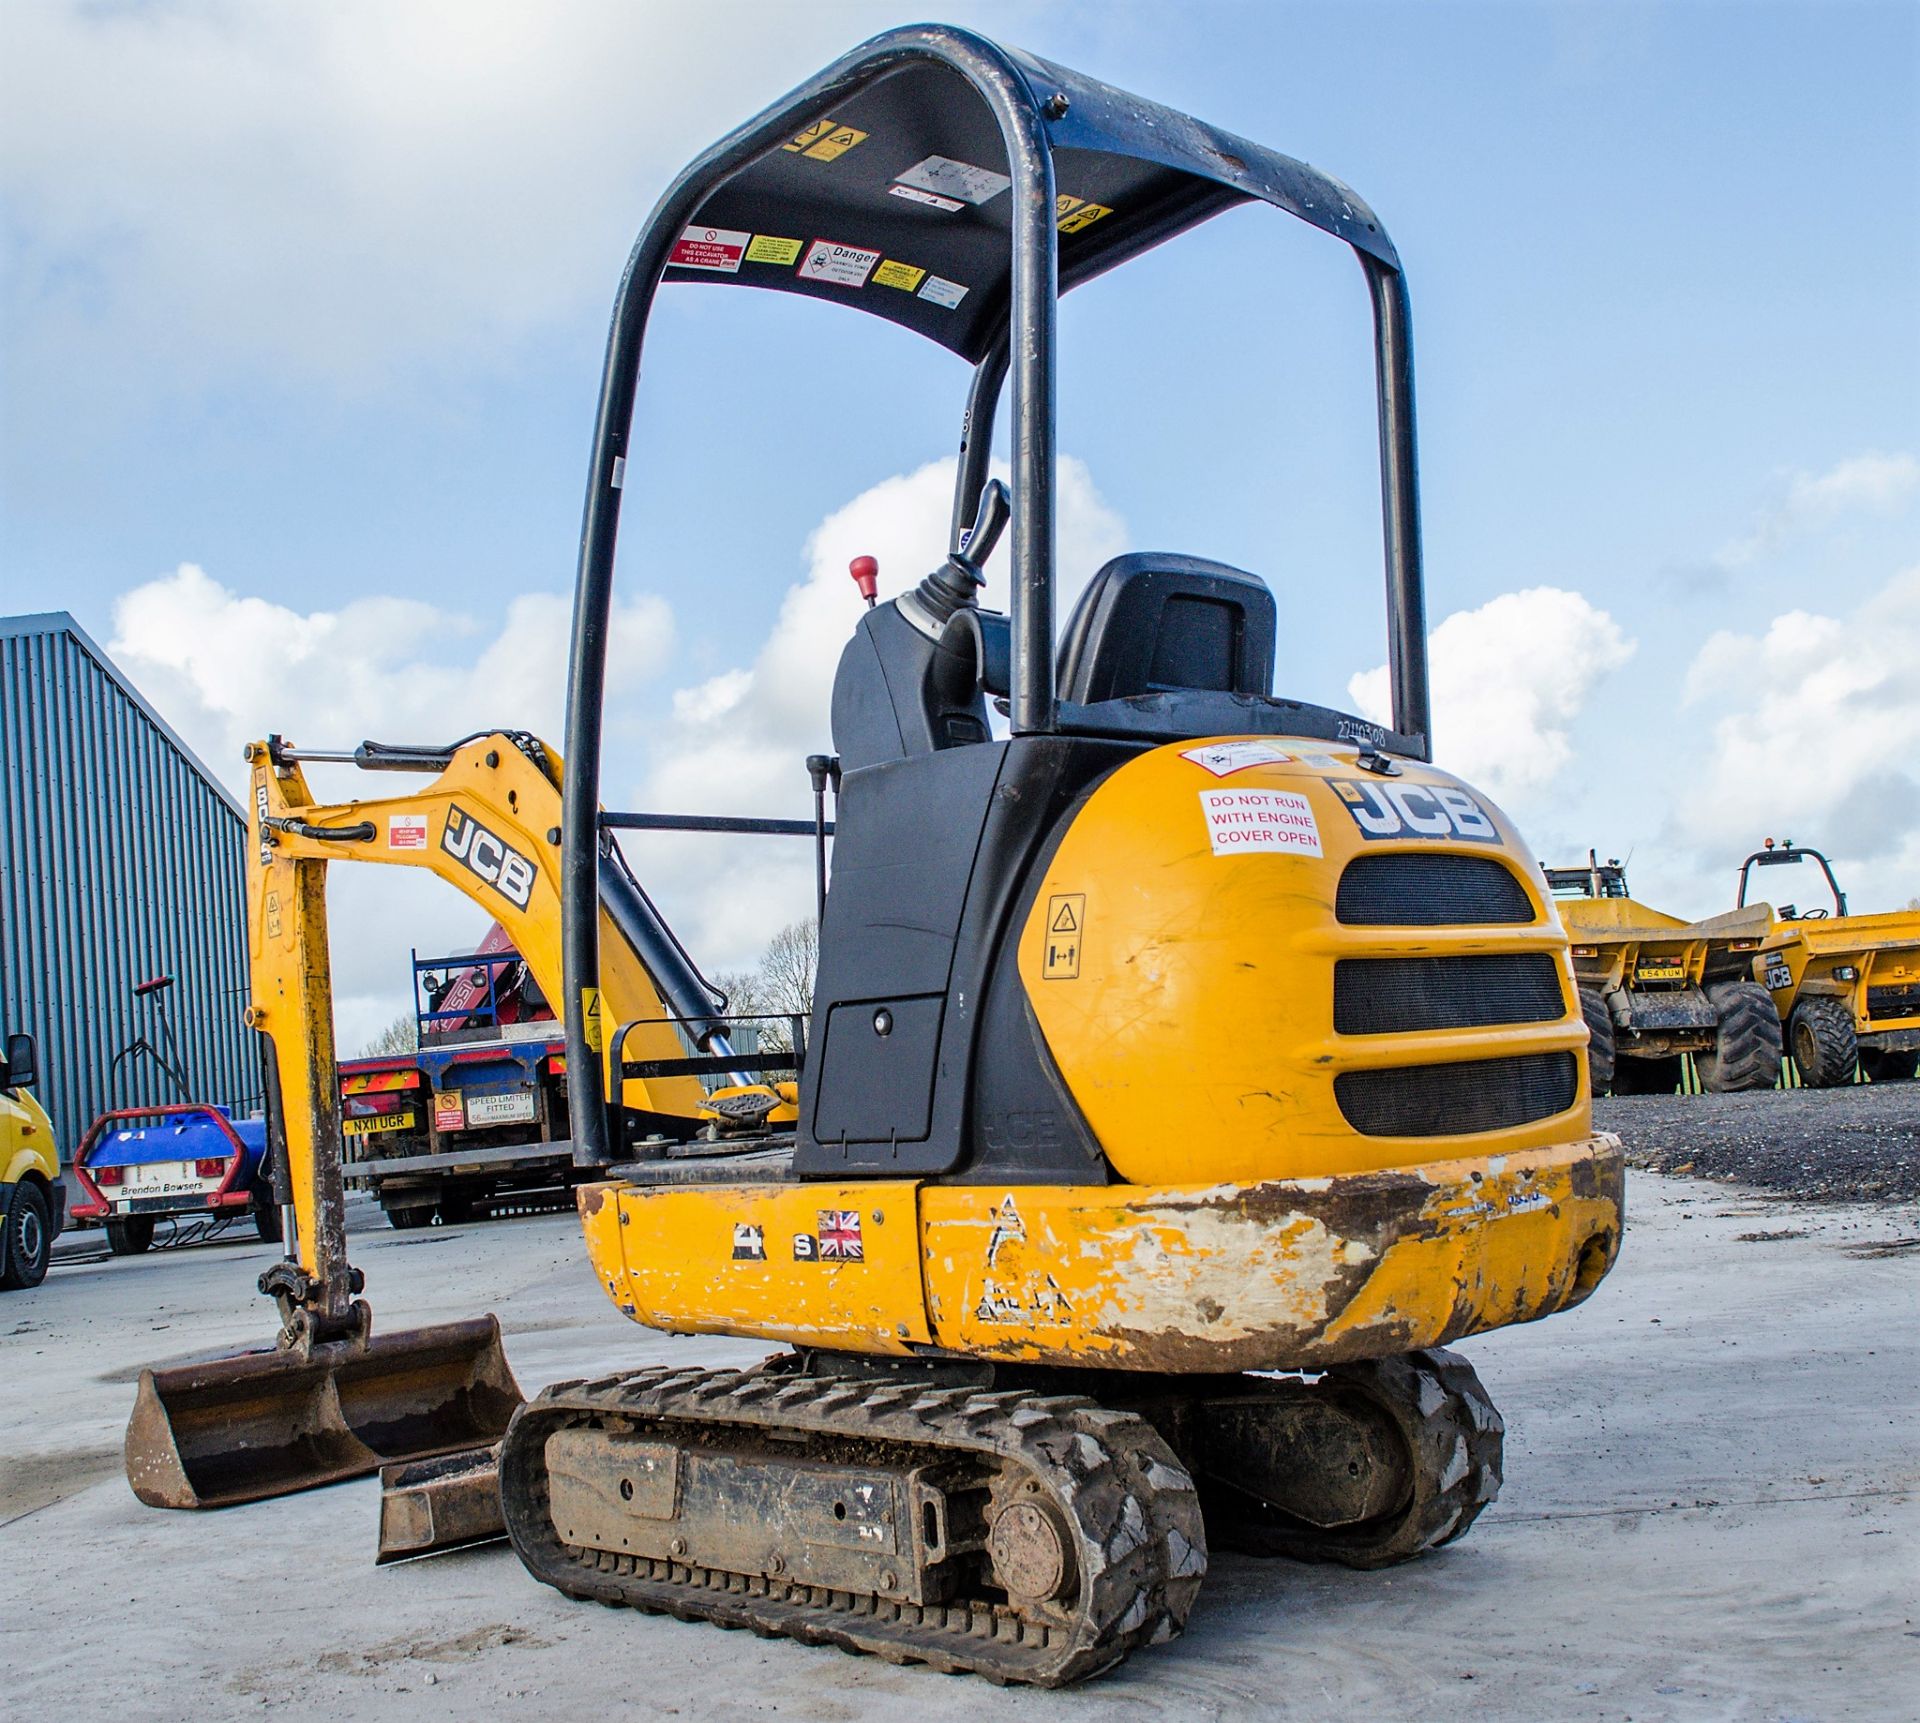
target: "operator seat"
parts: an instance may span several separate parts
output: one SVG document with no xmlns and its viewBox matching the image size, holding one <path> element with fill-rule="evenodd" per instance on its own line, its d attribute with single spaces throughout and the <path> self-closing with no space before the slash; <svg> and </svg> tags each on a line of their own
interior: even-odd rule
<svg viewBox="0 0 1920 1723">
<path fill-rule="evenodd" d="M 1161 552 L 1136 552 L 1113 558 L 1099 570 L 1073 610 L 1059 647 L 1057 683 L 1061 699 L 1083 705 L 1162 692 L 1193 690 L 1260 696 L 1271 694 L 1277 623 L 1274 595 L 1261 578 L 1213 561 Z"/>
</svg>

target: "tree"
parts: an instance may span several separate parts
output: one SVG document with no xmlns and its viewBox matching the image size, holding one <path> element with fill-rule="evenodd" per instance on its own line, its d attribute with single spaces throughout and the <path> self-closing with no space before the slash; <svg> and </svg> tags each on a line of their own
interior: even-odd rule
<svg viewBox="0 0 1920 1723">
<path fill-rule="evenodd" d="M 744 971 L 717 972 L 707 978 L 726 999 L 726 1014 L 735 1017 L 753 1017 L 763 1009 L 757 973 Z"/>
<path fill-rule="evenodd" d="M 398 1016 L 361 1050 L 360 1057 L 375 1057 L 415 1052 L 418 1048 L 418 1025 L 416 1016 L 410 1010 Z"/>
<path fill-rule="evenodd" d="M 811 1016 L 819 954 L 818 923 L 811 917 L 788 924 L 773 937 L 762 957 L 757 978 L 762 1009 L 775 1013 Z"/>
</svg>

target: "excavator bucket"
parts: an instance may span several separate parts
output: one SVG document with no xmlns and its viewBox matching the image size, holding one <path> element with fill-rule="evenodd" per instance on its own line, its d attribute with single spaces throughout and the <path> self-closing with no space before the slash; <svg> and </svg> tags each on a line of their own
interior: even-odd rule
<svg viewBox="0 0 1920 1723">
<path fill-rule="evenodd" d="M 505 1356 L 496 1317 L 483 1318 L 316 1345 L 305 1358 L 286 1350 L 262 1349 L 168 1369 L 143 1371 L 125 1442 L 126 1475 L 137 1497 L 153 1507 L 222 1508 L 364 1475 L 388 1464 L 483 1447 L 498 1440 L 523 1398 Z"/>
<path fill-rule="evenodd" d="M 376 1565 L 449 1550 L 506 1536 L 499 1490 L 499 1444 L 494 1445 L 383 1468 L 379 1539 Z"/>
</svg>

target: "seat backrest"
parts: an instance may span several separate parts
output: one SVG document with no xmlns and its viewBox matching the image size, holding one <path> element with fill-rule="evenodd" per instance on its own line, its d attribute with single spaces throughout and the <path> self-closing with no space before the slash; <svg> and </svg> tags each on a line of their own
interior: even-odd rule
<svg viewBox="0 0 1920 1723">
<path fill-rule="evenodd" d="M 1114 558 L 1100 569 L 1077 603 L 1061 641 L 1057 680 L 1060 697 L 1079 705 L 1183 688 L 1261 696 L 1271 693 L 1277 622 L 1274 596 L 1261 578 L 1219 563 L 1169 553 L 1137 552 Z"/>
</svg>

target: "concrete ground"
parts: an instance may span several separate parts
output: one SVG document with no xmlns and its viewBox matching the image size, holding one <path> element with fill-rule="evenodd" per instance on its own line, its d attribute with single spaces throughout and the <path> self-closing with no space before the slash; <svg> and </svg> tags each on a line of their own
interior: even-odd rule
<svg viewBox="0 0 1920 1723">
<path fill-rule="evenodd" d="M 1915 1716 L 1920 1659 L 1920 1209 L 1790 1206 L 1726 1185 L 1636 1173 L 1621 1266 L 1586 1306 L 1566 1316 L 1466 1344 L 1508 1420 L 1507 1490 L 1461 1545 L 1385 1575 L 1217 1557 L 1185 1637 L 1080 1690 L 1037 1694 L 568 1601 L 531 1580 L 505 1545 L 375 1570 L 376 1483 L 367 1480 L 215 1514 L 163 1513 L 139 1506 L 121 1478 L 119 1444 L 139 1367 L 264 1340 L 271 1312 L 251 1289 L 269 1248 L 240 1242 L 110 1261 L 70 1248 L 36 1292 L 0 1296 L 0 1697 L 9 1716 L 382 1718 L 856 1718 L 1141 1720 L 1166 1718 L 1891 1719 Z M 623 1320 L 595 1290 L 567 1215 L 398 1235 L 364 1212 L 353 1246 L 384 1329 L 497 1310 L 523 1388 L 625 1362 L 745 1362 L 759 1347 L 658 1337 Z"/>
</svg>

